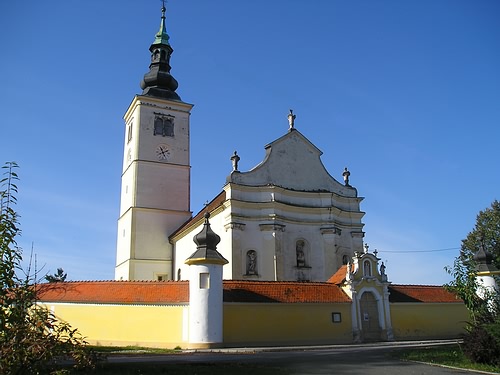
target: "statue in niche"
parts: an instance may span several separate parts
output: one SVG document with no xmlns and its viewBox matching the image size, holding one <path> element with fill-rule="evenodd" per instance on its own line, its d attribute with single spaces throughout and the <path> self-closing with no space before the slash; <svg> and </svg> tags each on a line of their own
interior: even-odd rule
<svg viewBox="0 0 500 375">
<path fill-rule="evenodd" d="M 257 275 L 257 254 L 255 250 L 249 250 L 247 253 L 247 267 L 246 274 L 249 275 Z"/>
<path fill-rule="evenodd" d="M 364 276 L 366 277 L 370 277 L 371 275 L 371 266 L 369 261 L 365 261 L 363 265 L 364 271 Z"/>
<path fill-rule="evenodd" d="M 305 267 L 306 265 L 304 248 L 305 244 L 304 241 L 300 240 L 301 241 L 297 241 L 296 246 L 296 257 L 297 267 Z"/>
</svg>

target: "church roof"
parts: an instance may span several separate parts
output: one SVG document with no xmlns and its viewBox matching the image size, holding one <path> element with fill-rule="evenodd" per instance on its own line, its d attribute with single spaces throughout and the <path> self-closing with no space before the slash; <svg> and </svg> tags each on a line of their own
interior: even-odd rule
<svg viewBox="0 0 500 375">
<path fill-rule="evenodd" d="M 330 277 L 327 281 L 328 283 L 332 283 L 338 285 L 340 285 L 344 283 L 346 279 L 347 269 L 347 265 L 342 265 L 337 271 L 335 274 Z"/>
<path fill-rule="evenodd" d="M 192 218 L 186 221 L 183 225 L 170 235 L 170 239 L 174 237 L 179 233 L 194 226 L 196 226 L 203 221 L 206 213 L 210 213 L 223 204 L 226 199 L 226 193 L 227 192 L 223 191 L 217 195 L 217 196 Z"/>
</svg>

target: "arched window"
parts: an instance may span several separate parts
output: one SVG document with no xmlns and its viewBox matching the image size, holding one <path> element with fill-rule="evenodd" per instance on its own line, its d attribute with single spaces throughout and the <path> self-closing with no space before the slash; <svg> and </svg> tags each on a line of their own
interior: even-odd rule
<svg viewBox="0 0 500 375">
<path fill-rule="evenodd" d="M 174 135 L 174 123 L 172 118 L 171 118 L 156 116 L 154 122 L 154 130 L 153 134 L 156 135 L 166 136 L 173 137 Z"/>
<path fill-rule="evenodd" d="M 165 119 L 164 120 L 164 135 L 167 136 L 173 137 L 174 135 L 174 125 L 172 120 L 168 118 L 167 118 Z"/>
<path fill-rule="evenodd" d="M 132 139 L 133 126 L 133 122 L 130 122 L 128 126 L 127 143 L 129 143 Z"/>
<path fill-rule="evenodd" d="M 246 254 L 246 275 L 257 275 L 257 252 L 254 250 L 248 250 Z"/>
<path fill-rule="evenodd" d="M 365 260 L 363 264 L 363 272 L 365 277 L 371 277 L 372 275 L 371 268 L 371 264 L 369 260 Z"/>
<path fill-rule="evenodd" d="M 163 135 L 163 121 L 161 117 L 156 117 L 154 123 L 154 135 Z"/>
</svg>

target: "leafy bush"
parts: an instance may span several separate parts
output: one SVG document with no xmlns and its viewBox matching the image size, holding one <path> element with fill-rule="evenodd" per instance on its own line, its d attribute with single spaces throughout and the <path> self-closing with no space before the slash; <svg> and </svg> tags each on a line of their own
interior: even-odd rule
<svg viewBox="0 0 500 375">
<path fill-rule="evenodd" d="M 0 192 L 0 374 L 31 374 L 50 373 L 61 360 L 72 359 L 77 368 L 94 368 L 95 359 L 91 352 L 86 348 L 86 342 L 76 329 L 71 328 L 67 323 L 58 321 L 54 314 L 38 303 L 36 280 L 36 271 L 34 277 L 29 270 L 21 277 L 19 273 L 24 274 L 21 268 L 22 252 L 15 241 L 20 232 L 18 225 L 18 216 L 13 207 L 16 202 L 15 194 L 17 190 L 15 183 L 18 175 L 13 171 L 18 166 L 14 163 L 7 163 L 5 167 L 7 171 L 3 174 L 7 177 L 0 180 L 1 187 Z"/>
<path fill-rule="evenodd" d="M 468 331 L 464 336 L 462 347 L 465 356 L 474 362 L 492 365 L 500 365 L 500 335 L 497 334 L 500 332 L 500 326 L 499 321 L 495 323 L 487 324 L 476 324 L 470 327 Z"/>
</svg>

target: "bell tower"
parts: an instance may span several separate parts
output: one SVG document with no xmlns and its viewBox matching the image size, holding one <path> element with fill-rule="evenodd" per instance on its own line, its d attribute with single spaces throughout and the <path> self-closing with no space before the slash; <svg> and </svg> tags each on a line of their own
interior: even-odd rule
<svg viewBox="0 0 500 375">
<path fill-rule="evenodd" d="M 172 278 L 172 246 L 168 240 L 169 235 L 191 217 L 190 206 L 190 158 L 189 119 L 192 105 L 182 101 L 176 91 L 178 83 L 170 73 L 170 58 L 173 52 L 166 29 L 165 20 L 165 6 L 163 6 L 160 27 L 150 48 L 151 58 L 150 66 L 141 83 L 142 94 L 134 97 L 124 116 L 125 128 L 124 151 L 121 184 L 120 216 L 118 221 L 117 250 L 115 273 L 115 280 L 163 280 Z"/>
</svg>

